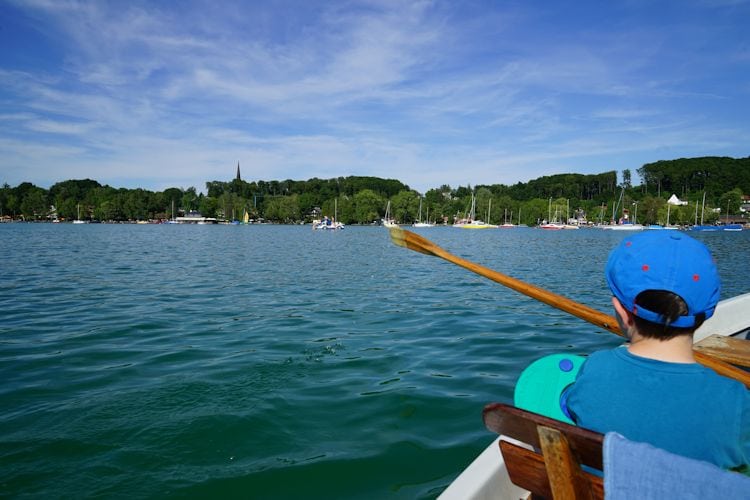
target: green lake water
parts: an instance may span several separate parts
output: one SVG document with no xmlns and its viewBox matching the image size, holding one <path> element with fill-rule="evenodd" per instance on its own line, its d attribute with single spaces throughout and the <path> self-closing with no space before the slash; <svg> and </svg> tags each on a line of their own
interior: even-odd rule
<svg viewBox="0 0 750 500">
<path fill-rule="evenodd" d="M 434 498 L 494 438 L 482 425 L 481 408 L 490 401 L 511 402 L 514 384 L 521 370 L 537 357 L 558 352 L 585 353 L 620 344 L 617 337 L 442 261 L 394 246 L 383 227 L 349 227 L 339 232 L 312 231 L 309 226 L 239 226 L 0 224 L 0 497 L 79 497 L 394 498 Z M 548 232 L 532 228 L 474 231 L 437 227 L 418 231 L 451 252 L 610 313 L 610 297 L 602 276 L 606 255 L 625 234 L 595 230 Z M 747 255 L 750 232 L 697 234 L 715 254 L 724 283 L 723 298 L 750 291 Z"/>
</svg>

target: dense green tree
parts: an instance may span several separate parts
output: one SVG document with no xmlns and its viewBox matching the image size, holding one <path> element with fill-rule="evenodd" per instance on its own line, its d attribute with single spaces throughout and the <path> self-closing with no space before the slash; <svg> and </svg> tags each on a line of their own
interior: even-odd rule
<svg viewBox="0 0 750 500">
<path fill-rule="evenodd" d="M 666 205 L 666 203 L 663 199 L 647 195 L 639 201 L 637 203 L 637 214 L 633 213 L 638 217 L 635 222 L 643 224 L 666 224 L 666 219 L 662 220 L 660 214 L 662 207 Z"/>
<path fill-rule="evenodd" d="M 400 223 L 412 223 L 416 218 L 418 214 L 419 195 L 414 191 L 406 190 L 402 190 L 391 198 L 391 212 L 394 219 Z"/>
<path fill-rule="evenodd" d="M 668 197 L 673 193 L 684 199 L 692 194 L 696 198 L 705 191 L 707 195 L 707 199 L 718 202 L 718 198 L 724 193 L 738 187 L 744 194 L 750 192 L 750 157 L 737 159 L 725 157 L 702 157 L 700 158 L 683 158 L 675 160 L 664 160 L 646 164 L 639 168 L 638 172 L 643 182 L 649 186 L 657 186 Z"/>
<path fill-rule="evenodd" d="M 632 186 L 632 178 L 630 169 L 624 169 L 623 172 L 623 179 L 622 186 L 626 189 L 630 189 Z"/>
<path fill-rule="evenodd" d="M 272 196 L 267 202 L 265 206 L 265 218 L 273 222 L 288 223 L 293 223 L 301 219 L 298 201 L 298 195 L 282 196 Z"/>
<path fill-rule="evenodd" d="M 91 191 L 102 187 L 97 181 L 89 179 L 85 179 L 81 180 L 69 180 L 57 183 L 50 187 L 49 194 L 51 199 L 66 198 L 72 198 L 77 202 L 85 200 Z"/>
<path fill-rule="evenodd" d="M 198 196 L 195 187 L 191 187 L 183 191 L 182 200 L 182 208 L 185 213 L 199 209 L 198 202 Z"/>
<path fill-rule="evenodd" d="M 310 219 L 316 208 L 332 216 L 338 199 L 338 219 L 346 223 L 370 223 L 384 215 L 386 201 L 390 199 L 393 216 L 402 223 L 412 223 L 418 216 L 420 195 L 398 180 L 361 176 L 351 176 L 328 179 L 247 181 L 238 180 L 206 182 L 206 195 L 193 189 L 169 188 L 161 192 L 103 186 L 91 179 L 62 181 L 45 190 L 25 181 L 14 188 L 6 184 L 0 189 L 0 215 L 22 216 L 30 220 L 48 218 L 53 204 L 59 217 L 68 220 L 76 217 L 80 205 L 81 217 L 102 220 L 129 220 L 162 219 L 199 209 L 204 215 L 240 219 L 247 209 L 253 219 L 264 218 L 278 222 L 296 222 Z M 721 214 L 737 212 L 742 194 L 750 192 L 750 158 L 705 157 L 654 162 L 637 169 L 643 185 L 630 187 L 630 170 L 623 171 L 623 182 L 619 186 L 615 170 L 591 175 L 559 174 L 537 178 L 525 183 L 453 187 L 445 185 L 427 191 L 423 198 L 423 216 L 451 222 L 455 216 L 465 216 L 471 206 L 472 194 L 476 195 L 476 218 L 485 218 L 494 223 L 509 221 L 533 224 L 548 217 L 549 199 L 553 200 L 559 218 L 585 213 L 591 221 L 619 218 L 626 213 L 644 223 L 666 222 L 666 208 L 670 209 L 670 223 L 711 222 Z M 690 202 L 688 207 L 667 207 L 665 200 L 673 193 Z"/>
<path fill-rule="evenodd" d="M 381 219 L 381 215 L 379 209 L 384 205 L 384 198 L 370 189 L 363 189 L 352 196 L 353 217 L 356 223 L 365 224 Z"/>
<path fill-rule="evenodd" d="M 4 183 L 0 191 L 0 217 L 9 216 L 13 215 L 13 211 L 11 210 L 10 203 L 11 196 L 13 196 L 12 190 L 9 184 Z"/>
<path fill-rule="evenodd" d="M 50 205 L 47 200 L 47 194 L 45 190 L 36 186 L 32 186 L 24 191 L 24 196 L 20 207 L 23 215 L 26 220 L 38 220 L 46 218 L 49 212 Z"/>
<path fill-rule="evenodd" d="M 66 198 L 59 196 L 55 199 L 55 204 L 57 211 L 58 218 L 64 220 L 69 220 L 77 218 L 77 209 L 78 205 L 74 198 Z M 109 219 L 101 219 L 104 220 L 111 220 Z"/>
<path fill-rule="evenodd" d="M 309 221 L 312 217 L 313 210 L 320 207 L 322 200 L 319 194 L 313 193 L 304 192 L 299 194 L 298 198 L 298 202 L 301 212 L 305 218 Z"/>
<path fill-rule="evenodd" d="M 725 217 L 730 216 L 739 212 L 740 204 L 741 206 L 743 192 L 738 187 L 732 190 L 724 193 L 719 199 L 719 206 L 722 210 L 721 212 Z"/>
<path fill-rule="evenodd" d="M 525 202 L 521 205 L 522 217 L 522 223 L 525 223 L 529 225 L 534 225 L 539 224 L 544 220 L 548 220 L 548 209 L 549 205 L 547 200 L 539 198 L 535 198 Z"/>
</svg>

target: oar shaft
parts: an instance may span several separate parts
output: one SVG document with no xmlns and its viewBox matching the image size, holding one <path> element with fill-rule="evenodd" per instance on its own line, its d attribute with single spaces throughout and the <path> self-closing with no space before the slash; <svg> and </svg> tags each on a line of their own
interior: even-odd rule
<svg viewBox="0 0 750 500">
<path fill-rule="evenodd" d="M 391 228 L 390 234 L 394 243 L 418 252 L 439 257 L 477 274 L 551 306 L 559 309 L 604 329 L 619 335 L 623 335 L 615 318 L 565 297 L 501 273 L 454 255 L 415 233 L 398 228 Z M 722 375 L 739 381 L 750 389 L 750 373 L 723 361 L 694 350 L 694 357 L 698 362 Z"/>
<path fill-rule="evenodd" d="M 611 316 L 562 296 L 517 279 L 454 255 L 447 252 L 435 253 L 435 255 L 440 257 L 473 272 L 530 297 L 582 319 L 599 327 L 621 336 L 623 335 L 615 318 Z"/>
</svg>

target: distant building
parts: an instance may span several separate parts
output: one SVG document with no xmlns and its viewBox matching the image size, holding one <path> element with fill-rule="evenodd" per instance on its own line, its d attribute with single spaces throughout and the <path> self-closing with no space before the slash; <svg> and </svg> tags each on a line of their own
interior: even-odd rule
<svg viewBox="0 0 750 500">
<path fill-rule="evenodd" d="M 668 199 L 667 203 L 678 206 L 685 205 L 689 204 L 688 203 L 687 201 L 683 201 L 678 198 L 675 194 L 671 194 L 673 195 Z"/>
<path fill-rule="evenodd" d="M 236 179 L 237 181 L 241 181 L 240 170 L 240 166 L 239 161 L 237 165 Z"/>
</svg>

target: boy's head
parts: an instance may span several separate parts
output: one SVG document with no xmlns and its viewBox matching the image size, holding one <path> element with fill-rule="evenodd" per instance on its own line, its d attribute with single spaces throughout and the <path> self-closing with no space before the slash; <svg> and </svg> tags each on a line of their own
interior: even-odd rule
<svg viewBox="0 0 750 500">
<path fill-rule="evenodd" d="M 646 231 L 626 238 L 610 253 L 605 272 L 607 282 L 613 294 L 627 310 L 635 316 L 637 326 L 646 336 L 669 337 L 682 333 L 691 333 L 713 314 L 720 295 L 720 281 L 716 267 L 708 250 L 701 242 L 674 230 Z"/>
</svg>

